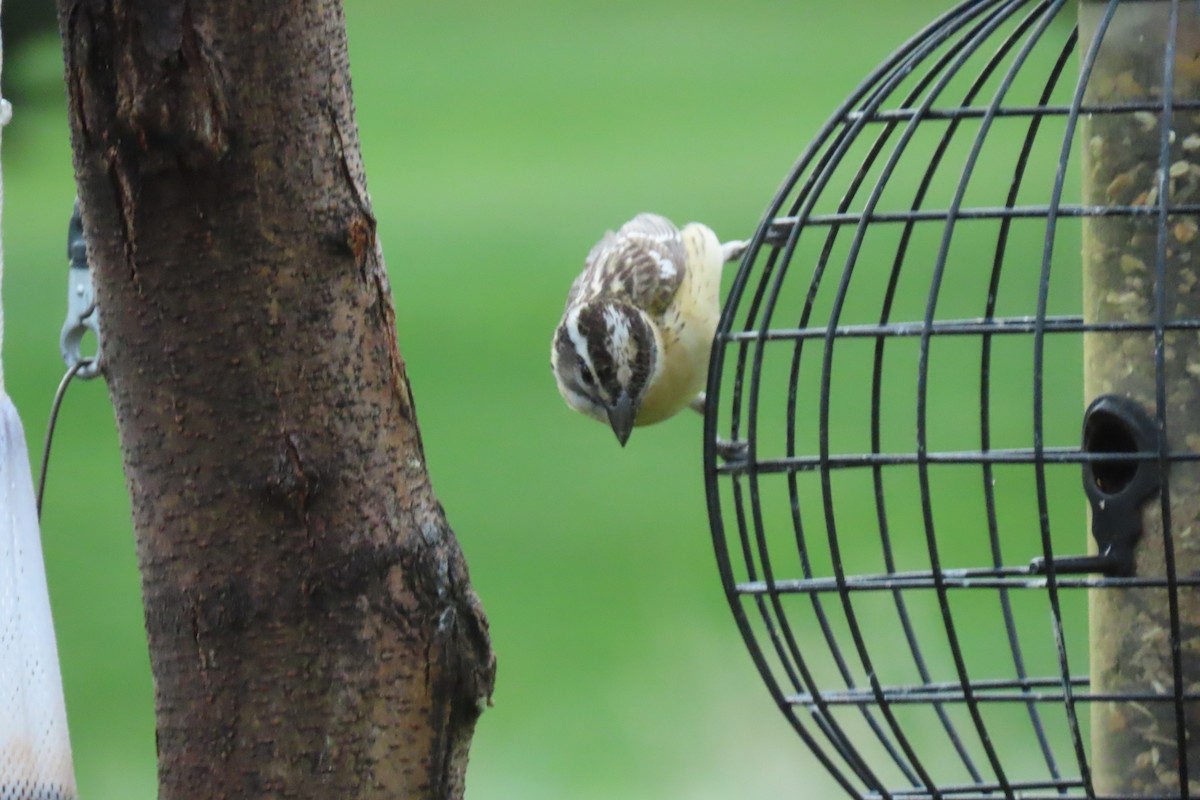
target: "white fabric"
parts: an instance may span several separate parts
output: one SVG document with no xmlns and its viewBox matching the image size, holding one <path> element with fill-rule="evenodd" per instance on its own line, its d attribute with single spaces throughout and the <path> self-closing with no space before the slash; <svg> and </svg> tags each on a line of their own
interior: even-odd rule
<svg viewBox="0 0 1200 800">
<path fill-rule="evenodd" d="M 76 793 L 59 663 L 50 607 L 33 486 L 23 428 L 13 403 L 4 390 L 3 372 L 0 366 L 0 800 L 74 800 Z M 0 99 L 0 127 L 7 123 L 12 111 L 7 101 Z M 2 346 L 3 314 L 0 304 L 0 342 Z M 2 256 L 0 252 L 0 277 L 2 273 Z M 0 212 L 3 206 L 0 188 Z"/>
<path fill-rule="evenodd" d="M 75 787 L 59 663 L 50 607 L 31 475 L 22 424 L 9 397 L 0 391 L 0 800 L 44 800 L 75 797 Z"/>
</svg>

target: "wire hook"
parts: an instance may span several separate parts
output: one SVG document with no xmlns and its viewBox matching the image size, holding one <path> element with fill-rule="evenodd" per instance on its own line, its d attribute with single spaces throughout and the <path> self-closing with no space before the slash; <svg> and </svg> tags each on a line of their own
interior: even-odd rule
<svg viewBox="0 0 1200 800">
<path fill-rule="evenodd" d="M 76 198 L 68 232 L 68 275 L 67 314 L 60 337 L 60 351 L 64 362 L 80 379 L 93 379 L 100 373 L 101 360 L 99 311 L 96 306 L 92 277 L 88 263 L 86 243 L 82 225 L 79 200 Z M 82 356 L 81 343 L 88 330 L 94 334 L 97 344 L 96 355 L 89 357 Z"/>
</svg>

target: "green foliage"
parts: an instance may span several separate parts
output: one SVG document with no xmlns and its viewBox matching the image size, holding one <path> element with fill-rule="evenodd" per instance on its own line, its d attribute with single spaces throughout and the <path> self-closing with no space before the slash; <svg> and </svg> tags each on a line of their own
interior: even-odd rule
<svg viewBox="0 0 1200 800">
<path fill-rule="evenodd" d="M 393 280 L 402 347 L 413 381 L 433 479 L 469 559 L 473 579 L 490 617 L 500 667 L 494 707 L 481 719 L 467 783 L 474 798 L 718 798 L 787 795 L 831 796 L 832 786 L 773 707 L 733 626 L 714 567 L 700 471 L 700 420 L 688 414 L 658 428 L 638 430 L 623 451 L 608 430 L 565 409 L 548 370 L 549 341 L 570 282 L 595 239 L 639 211 L 654 210 L 681 222 L 702 219 L 726 239 L 747 236 L 803 146 L 837 104 L 885 54 L 947 6 L 948 2 L 728 3 L 719 0 L 649 3 L 398 4 L 381 0 L 349 0 L 347 10 L 357 110 L 375 212 Z M 44 535 L 82 797 L 95 800 L 153 797 L 155 780 L 152 694 L 128 508 L 110 408 L 102 384 L 75 387 L 67 399 L 50 477 Z M 57 37 L 8 53 L 5 77 L 29 98 L 5 133 L 6 376 L 37 453 L 49 401 L 62 370 L 56 350 L 65 286 L 65 232 L 73 191 Z"/>
</svg>

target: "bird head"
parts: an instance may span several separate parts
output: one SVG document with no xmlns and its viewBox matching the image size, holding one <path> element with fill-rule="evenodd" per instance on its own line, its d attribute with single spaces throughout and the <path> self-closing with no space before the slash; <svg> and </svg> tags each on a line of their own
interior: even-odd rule
<svg viewBox="0 0 1200 800">
<path fill-rule="evenodd" d="M 610 425 L 622 447 L 627 443 L 643 399 L 659 368 L 659 345 L 654 327 L 646 314 L 628 303 L 609 300 L 596 300 L 568 309 L 555 333 L 551 354 L 551 364 L 561 395 L 572 409 Z"/>
</svg>

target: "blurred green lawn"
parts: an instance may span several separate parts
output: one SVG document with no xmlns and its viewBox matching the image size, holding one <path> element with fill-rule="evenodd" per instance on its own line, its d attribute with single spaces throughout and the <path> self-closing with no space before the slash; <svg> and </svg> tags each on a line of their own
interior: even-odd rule
<svg viewBox="0 0 1200 800">
<path fill-rule="evenodd" d="M 799 152 L 832 109 L 887 52 L 948 6 L 949 2 L 629 2 L 416 4 L 347 0 L 354 87 L 372 198 L 393 281 L 402 346 L 413 383 L 435 486 L 462 543 L 491 622 L 500 667 L 494 707 L 480 721 L 467 789 L 471 798 L 677 798 L 828 797 L 837 791 L 772 705 L 732 623 L 714 567 L 700 468 L 700 420 L 689 416 L 637 433 L 622 451 L 606 429 L 566 410 L 548 372 L 548 344 L 568 286 L 589 247 L 605 231 L 643 209 L 707 222 L 726 239 L 748 235 Z M 128 509 L 110 406 L 99 382 L 73 388 L 65 406 L 50 476 L 43 529 L 81 796 L 90 800 L 153 797 L 155 788 L 152 699 Z M 73 193 L 57 38 L 52 37 L 8 55 L 4 80 L 28 93 L 5 137 L 6 373 L 34 453 L 40 450 L 48 404 L 62 369 L 56 346 L 64 305 L 64 236 Z"/>
</svg>

